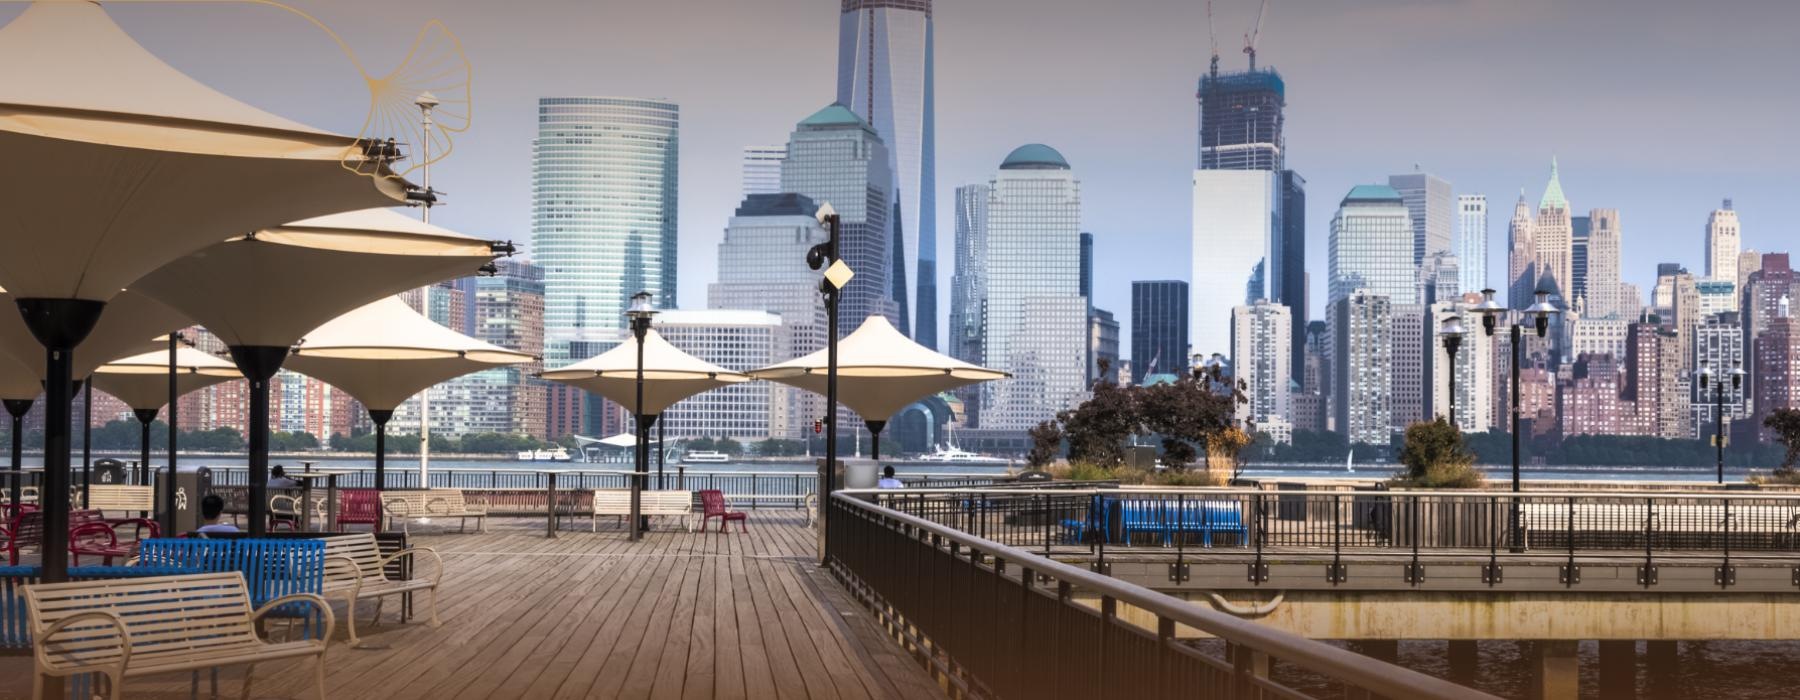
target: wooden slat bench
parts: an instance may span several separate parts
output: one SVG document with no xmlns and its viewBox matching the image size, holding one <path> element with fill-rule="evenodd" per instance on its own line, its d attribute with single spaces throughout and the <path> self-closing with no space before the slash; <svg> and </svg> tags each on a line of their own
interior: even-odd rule
<svg viewBox="0 0 1800 700">
<path fill-rule="evenodd" d="M 373 533 L 359 533 L 324 538 L 326 555 L 323 588 L 324 595 L 345 600 L 347 604 L 346 625 L 349 642 L 354 646 L 361 642 L 356 632 L 355 606 L 357 601 L 372 598 L 378 602 L 374 620 L 379 621 L 383 600 L 387 597 L 423 590 L 430 593 L 430 625 L 440 626 L 437 607 L 437 593 L 443 574 L 443 562 L 434 549 L 423 547 L 411 547 L 384 557 Z M 412 557 L 415 561 L 421 553 L 429 555 L 435 565 L 430 578 L 391 579 L 384 573 L 389 563 L 404 557 Z"/>
<path fill-rule="evenodd" d="M 485 504 L 470 503 L 464 496 L 462 490 L 450 488 L 434 488 L 423 490 L 384 491 L 381 495 L 385 513 L 391 524 L 398 521 L 403 533 L 408 532 L 407 520 L 424 520 L 430 518 L 459 518 L 461 523 L 460 531 L 466 531 L 467 521 L 471 518 L 477 520 L 477 532 L 485 532 L 487 509 Z"/>
<path fill-rule="evenodd" d="M 693 491 L 641 491 L 640 506 L 640 515 L 680 517 L 684 528 L 692 530 L 691 515 L 693 511 Z M 596 517 L 607 516 L 630 517 L 630 489 L 599 489 L 593 491 L 590 531 L 597 531 Z"/>
<path fill-rule="evenodd" d="M 241 572 L 219 573 L 30 585 L 24 589 L 34 642 L 33 698 L 41 698 L 46 677 L 98 673 L 108 678 L 111 698 L 118 700 L 127 677 L 243 664 L 248 666 L 242 695 L 248 699 L 255 663 L 313 656 L 318 699 L 325 700 L 325 654 L 335 621 L 329 606 L 319 595 L 299 593 L 271 601 L 254 610 Z M 323 621 L 318 638 L 272 644 L 258 636 L 256 624 L 265 615 L 284 604 L 308 602 L 318 608 Z"/>
<path fill-rule="evenodd" d="M 155 511 L 153 487 L 149 486 L 96 484 L 91 487 L 88 496 L 88 509 L 106 512 L 119 512 L 146 513 Z"/>
</svg>

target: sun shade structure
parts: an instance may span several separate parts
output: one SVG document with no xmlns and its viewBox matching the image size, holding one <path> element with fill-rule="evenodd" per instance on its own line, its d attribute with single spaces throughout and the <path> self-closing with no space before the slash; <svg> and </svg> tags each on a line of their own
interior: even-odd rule
<svg viewBox="0 0 1800 700">
<path fill-rule="evenodd" d="M 41 383 L 37 378 L 37 371 L 32 366 L 0 352 L 0 403 L 11 417 L 11 483 L 7 486 L 9 503 L 18 504 L 22 493 L 22 462 L 23 418 L 29 411 L 41 390 Z"/>
<path fill-rule="evenodd" d="M 170 370 L 169 353 L 164 349 L 123 358 L 99 367 L 90 377 L 94 387 L 126 403 L 140 423 L 141 437 L 140 459 L 146 470 L 150 469 L 150 427 L 160 409 L 170 401 Z M 241 374 L 232 363 L 195 349 L 183 347 L 177 350 L 175 361 L 175 397 L 200 389 L 239 378 Z"/>
<path fill-rule="evenodd" d="M 341 314 L 401 291 L 477 273 L 508 245 L 464 236 L 388 209 L 369 209 L 308 219 L 221 242 L 175 260 L 135 283 L 134 288 L 190 316 L 227 344 L 233 360 L 251 384 L 249 429 L 250 519 L 252 534 L 262 533 L 266 508 L 268 380 L 281 368 L 291 349 L 303 336 Z"/>
<path fill-rule="evenodd" d="M 94 373 L 98 367 L 128 357 L 150 352 L 162 347 L 160 338 L 172 331 L 192 325 L 190 319 L 164 304 L 132 290 L 125 290 L 107 303 L 107 310 L 77 350 L 72 362 L 72 376 L 85 378 Z M 0 313 L 0 350 L 35 368 L 32 373 L 40 380 L 44 379 L 43 368 L 38 360 L 44 351 L 22 319 L 12 313 Z M 0 307 L 12 306 L 14 300 L 9 293 L 0 293 Z"/>
<path fill-rule="evenodd" d="M 311 128 L 262 111 L 214 91 L 162 62 L 123 32 L 95 2 L 36 2 L 0 30 L 0 64 L 6 67 L 0 95 L 0 231 L 0 285 L 12 292 L 31 332 L 44 347 L 46 390 L 43 580 L 50 583 L 65 579 L 71 374 L 70 359 L 118 291 L 168 261 L 243 232 L 317 215 L 387 204 L 403 199 L 409 185 L 391 174 L 381 149 L 365 150 L 360 140 Z"/>
<path fill-rule="evenodd" d="M 981 367 L 937 353 L 914 342 L 895 329 L 884 316 L 871 316 L 856 330 L 841 340 L 838 345 L 839 401 L 862 417 L 875 437 L 874 457 L 879 457 L 879 434 L 890 417 L 917 400 L 966 385 L 1009 377 L 1005 372 Z M 828 365 L 827 350 L 821 350 L 799 358 L 749 372 L 752 377 L 794 386 L 824 396 L 826 392 Z"/>
<path fill-rule="evenodd" d="M 748 381 L 748 376 L 713 365 L 677 349 L 651 329 L 644 339 L 644 390 L 643 409 L 645 415 L 659 415 L 670 406 L 692 395 L 730 384 Z M 619 346 L 592 358 L 542 373 L 542 378 L 601 395 L 619 405 L 629 407 L 635 403 L 637 341 L 629 336 Z"/>
<path fill-rule="evenodd" d="M 390 296 L 374 301 L 324 324 L 304 337 L 285 363 L 289 368 L 328 383 L 349 393 L 365 406 L 376 426 L 376 489 L 385 489 L 385 426 L 400 403 L 438 383 L 473 372 L 534 360 L 531 355 L 506 349 L 465 336 L 420 315 L 399 298 Z"/>
</svg>

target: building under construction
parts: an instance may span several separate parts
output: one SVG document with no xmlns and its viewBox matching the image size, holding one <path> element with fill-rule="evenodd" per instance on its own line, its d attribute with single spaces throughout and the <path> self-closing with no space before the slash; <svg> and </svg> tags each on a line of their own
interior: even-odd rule
<svg viewBox="0 0 1800 700">
<path fill-rule="evenodd" d="M 1246 72 L 1219 73 L 1215 70 L 1201 77 L 1197 94 L 1200 106 L 1199 168 L 1203 170 L 1258 170 L 1279 171 L 1284 169 L 1283 110 L 1285 106 L 1285 85 L 1279 73 L 1272 69 L 1252 69 Z"/>
</svg>

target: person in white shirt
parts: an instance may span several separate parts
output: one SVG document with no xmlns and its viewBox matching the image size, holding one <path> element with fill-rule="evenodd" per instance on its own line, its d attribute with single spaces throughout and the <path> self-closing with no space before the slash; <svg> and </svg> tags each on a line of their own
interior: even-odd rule
<svg viewBox="0 0 1800 700">
<path fill-rule="evenodd" d="M 895 469 L 891 466 L 885 466 L 882 473 L 882 477 L 878 482 L 877 487 L 883 489 L 902 489 L 906 486 L 895 477 Z"/>
</svg>

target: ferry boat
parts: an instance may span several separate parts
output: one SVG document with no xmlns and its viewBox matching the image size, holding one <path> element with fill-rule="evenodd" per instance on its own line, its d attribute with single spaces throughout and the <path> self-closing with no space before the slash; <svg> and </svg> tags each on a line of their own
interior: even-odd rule
<svg viewBox="0 0 1800 700">
<path fill-rule="evenodd" d="M 942 463 L 972 465 L 1004 465 L 1009 463 L 1007 459 L 983 455 L 963 450 L 952 445 L 939 446 L 936 451 L 930 454 L 920 456 L 916 461 L 927 463 Z"/>
<path fill-rule="evenodd" d="M 730 461 L 731 457 L 727 454 L 722 452 L 705 450 L 691 450 L 683 453 L 680 461 L 691 463 L 725 463 Z"/>
<path fill-rule="evenodd" d="M 516 456 L 517 461 L 569 461 L 572 455 L 564 448 L 559 446 L 552 449 L 540 449 L 519 451 Z"/>
</svg>

